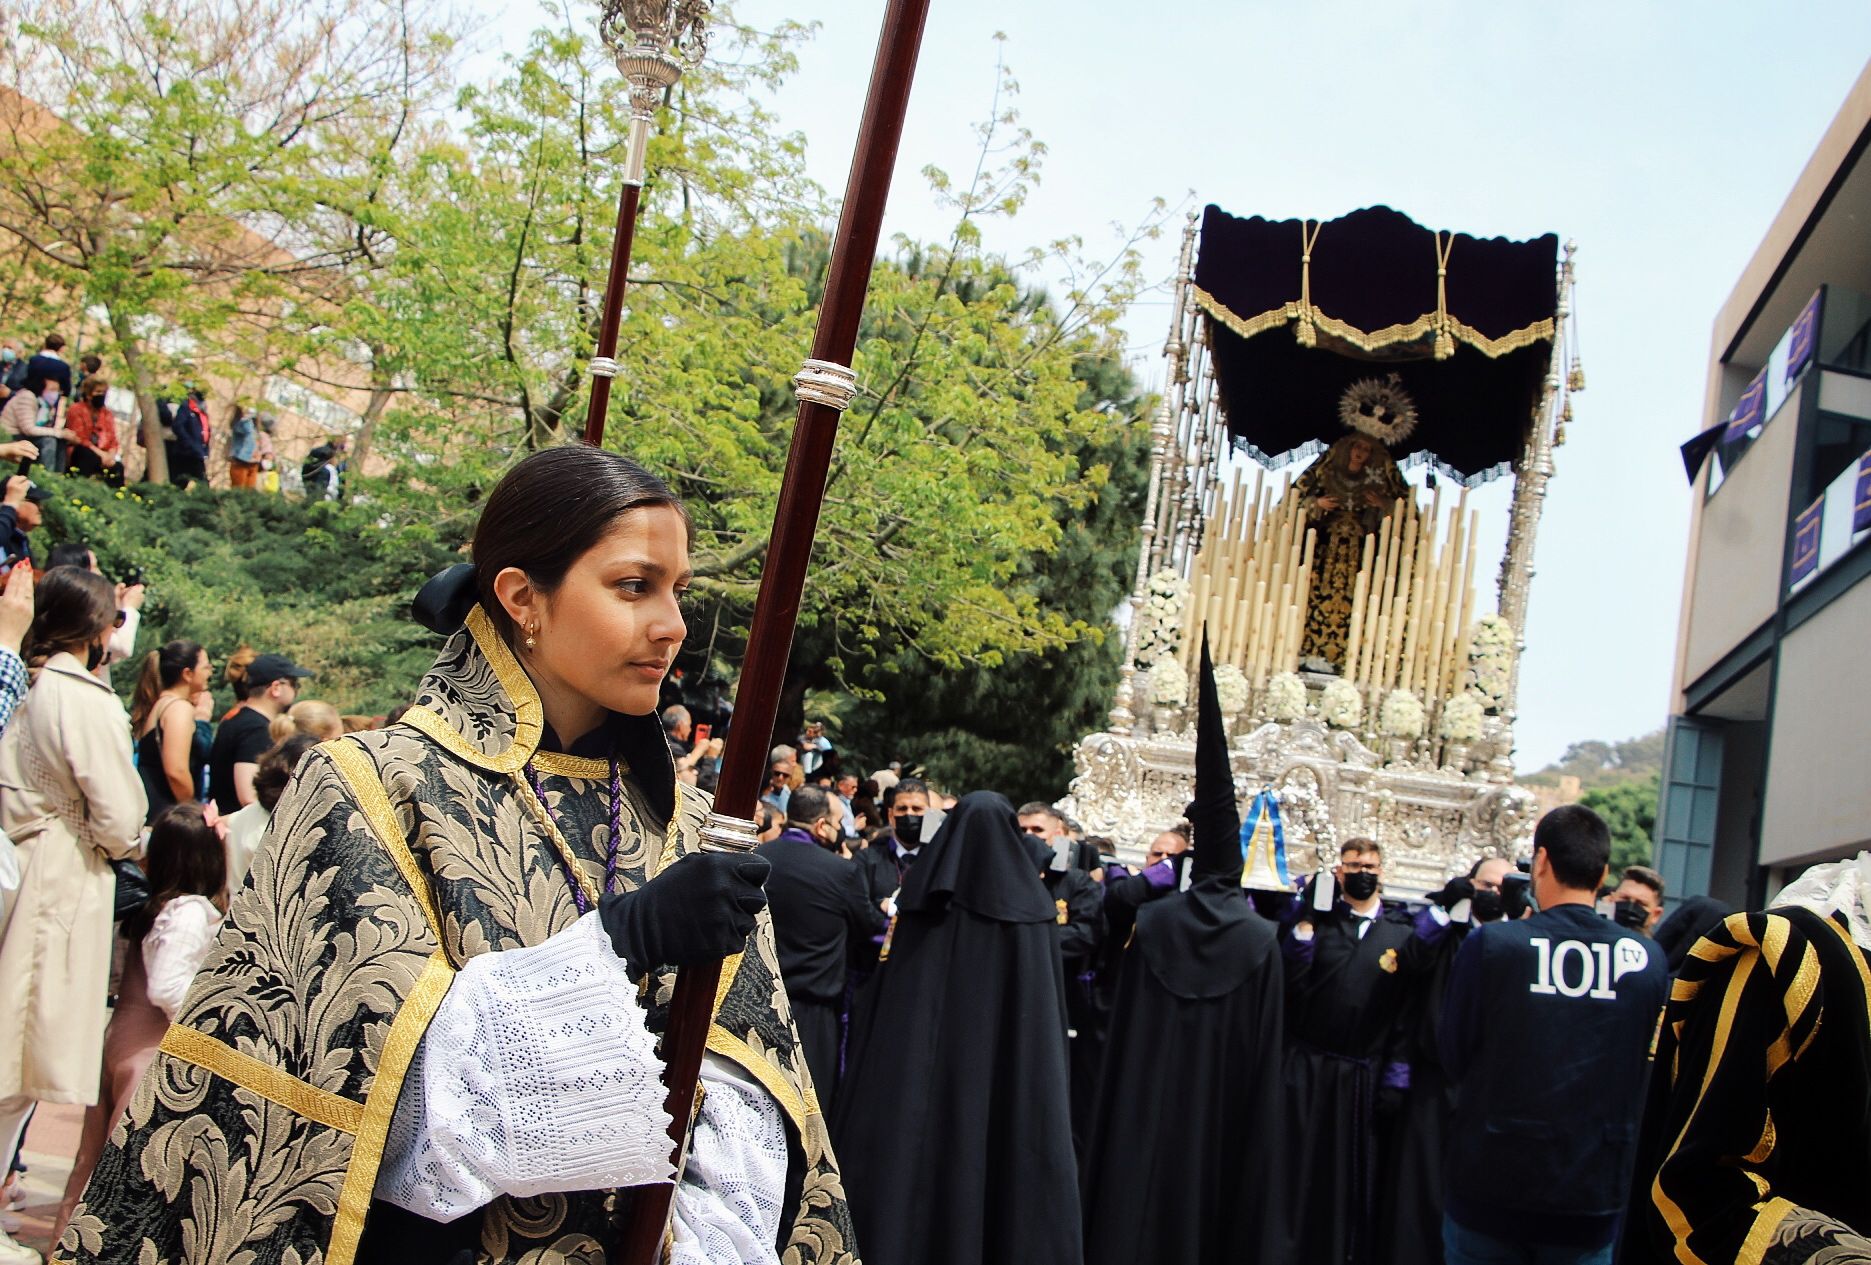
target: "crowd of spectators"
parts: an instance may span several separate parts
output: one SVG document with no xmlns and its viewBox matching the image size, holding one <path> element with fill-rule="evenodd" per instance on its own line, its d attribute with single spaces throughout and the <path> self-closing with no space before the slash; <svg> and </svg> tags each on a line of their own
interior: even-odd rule
<svg viewBox="0 0 1871 1265">
<path fill-rule="evenodd" d="M 24 355 L 18 341 L 0 341 L 0 434 L 31 445 L 30 458 L 52 471 L 96 478 L 116 488 L 124 485 L 127 458 L 146 441 L 134 411 L 123 417 L 110 406 L 111 385 L 98 355 L 82 355 L 75 370 L 66 358 L 66 339 L 55 331 L 42 338 L 38 351 Z M 267 492 L 300 491 L 312 499 L 338 500 L 348 468 L 348 440 L 337 435 L 313 446 L 299 465 L 288 468 L 276 446 L 277 417 L 236 400 L 224 402 L 226 486 Z M 181 487 L 208 482 L 216 435 L 210 399 L 204 387 L 193 384 L 157 396 L 153 400 L 170 482 Z"/>
</svg>

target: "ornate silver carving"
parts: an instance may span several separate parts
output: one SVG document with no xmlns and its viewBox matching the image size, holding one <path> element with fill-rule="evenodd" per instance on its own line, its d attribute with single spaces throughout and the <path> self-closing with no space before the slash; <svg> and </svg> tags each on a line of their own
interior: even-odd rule
<svg viewBox="0 0 1871 1265">
<path fill-rule="evenodd" d="M 755 821 L 711 811 L 703 827 L 700 844 L 702 850 L 714 852 L 749 852 L 758 844 L 758 830 Z"/>
<path fill-rule="evenodd" d="M 588 369 L 591 376 L 609 379 L 615 378 L 620 370 L 619 362 L 613 358 L 605 357 L 593 357 L 589 364 Z"/>
<path fill-rule="evenodd" d="M 827 361 L 808 359 L 792 381 L 799 400 L 819 403 L 841 411 L 845 410 L 855 397 L 857 390 L 855 373 L 850 367 Z"/>
<path fill-rule="evenodd" d="M 1328 729 L 1314 718 L 1266 723 L 1237 738 L 1231 756 L 1239 795 L 1243 802 L 1262 789 L 1273 788 L 1281 797 L 1290 871 L 1297 876 L 1336 862 L 1337 848 L 1345 839 L 1360 835 L 1379 838 L 1387 851 L 1385 891 L 1396 896 L 1421 896 L 1484 855 L 1519 856 L 1527 851 L 1536 808 L 1531 794 L 1515 786 L 1475 780 L 1430 765 L 1389 766 L 1353 733 Z M 1194 744 L 1190 734 L 1105 732 L 1085 737 L 1075 755 L 1077 775 L 1060 807 L 1092 833 L 1112 838 L 1121 857 L 1137 861 L 1154 835 L 1179 820 L 1193 792 Z"/>
</svg>

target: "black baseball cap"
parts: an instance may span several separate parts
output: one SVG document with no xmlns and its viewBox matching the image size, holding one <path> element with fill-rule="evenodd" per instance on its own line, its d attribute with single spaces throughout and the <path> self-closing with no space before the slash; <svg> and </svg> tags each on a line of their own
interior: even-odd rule
<svg viewBox="0 0 1871 1265">
<path fill-rule="evenodd" d="M 278 680 L 306 678 L 315 674 L 278 654 L 264 654 L 258 656 L 248 665 L 245 678 L 247 686 L 254 689 L 262 688 Z"/>
</svg>

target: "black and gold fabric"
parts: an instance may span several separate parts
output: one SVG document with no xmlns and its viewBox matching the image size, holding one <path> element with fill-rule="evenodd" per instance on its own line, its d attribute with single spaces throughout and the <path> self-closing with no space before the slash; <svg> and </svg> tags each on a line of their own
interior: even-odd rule
<svg viewBox="0 0 1871 1265">
<path fill-rule="evenodd" d="M 109 1146 L 57 1251 L 58 1259 L 131 1263 L 244 1261 L 257 1265 L 349 1265 L 368 1252 L 373 1187 L 397 1097 L 411 1060 L 456 970 L 474 955 L 539 944 L 578 919 L 566 864 L 595 895 L 611 840 L 608 762 L 539 751 L 544 714 L 529 679 L 478 608 L 447 645 L 401 724 L 323 744 L 302 763 L 188 997 Z M 781 983 L 770 923 L 764 915 L 745 951 L 727 964 L 707 1048 L 741 1066 L 770 1092 L 790 1123 L 793 1201 L 781 1250 L 785 1265 L 857 1265 L 856 1247 L 842 1185 Z M 626 718 L 616 727 L 644 733 L 619 745 L 628 762 L 617 873 L 630 889 L 697 847 L 709 800 L 677 782 L 655 717 Z M 602 1262 L 611 1237 L 611 1191 L 498 1199 L 480 1211 L 476 1257 L 480 1262 Z M 674 975 L 661 971 L 648 986 L 651 1030 L 661 1030 Z M 523 769 L 531 761 L 549 803 L 541 804 Z"/>
<path fill-rule="evenodd" d="M 1797 907 L 1732 915 L 1694 947 L 1673 986 L 1657 1048 L 1657 1090 L 1645 1128 L 1661 1160 L 1640 1176 L 1632 1214 L 1649 1229 L 1650 1259 L 1695 1265 L 1860 1265 L 1871 1260 L 1871 964 L 1842 921 Z"/>
<path fill-rule="evenodd" d="M 1374 361 L 1396 375 L 1419 411 L 1420 423 L 1394 452 L 1406 465 L 1429 460 L 1450 477 L 1471 484 L 1505 472 L 1522 451 L 1552 358 L 1558 305 L 1558 238 L 1550 233 L 1524 242 L 1434 231 L 1387 207 L 1370 207 L 1329 221 L 1238 218 L 1210 204 L 1205 210 L 1195 268 L 1194 302 L 1205 315 L 1223 413 L 1237 447 L 1269 464 L 1313 454 L 1342 434 L 1335 409 L 1346 388 L 1371 374 Z"/>
</svg>

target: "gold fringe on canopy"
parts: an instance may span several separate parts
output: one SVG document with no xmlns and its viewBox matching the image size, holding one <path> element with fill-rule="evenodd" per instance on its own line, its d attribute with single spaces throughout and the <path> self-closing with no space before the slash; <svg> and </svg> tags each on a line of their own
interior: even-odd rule
<svg viewBox="0 0 1871 1265">
<path fill-rule="evenodd" d="M 1439 274 L 1439 311 L 1427 313 L 1411 321 L 1367 332 L 1318 310 L 1309 302 L 1309 255 L 1302 276 L 1302 299 L 1252 316 L 1241 317 L 1200 286 L 1191 286 L 1197 308 L 1241 338 L 1250 338 L 1291 322 L 1295 324 L 1295 336 L 1302 345 L 1313 346 L 1321 333 L 1367 354 L 1400 344 L 1415 343 L 1432 334 L 1436 336 L 1436 359 L 1444 359 L 1453 354 L 1455 342 L 1465 343 L 1493 359 L 1533 345 L 1554 340 L 1555 320 L 1547 318 L 1493 339 L 1448 313 Z"/>
</svg>

